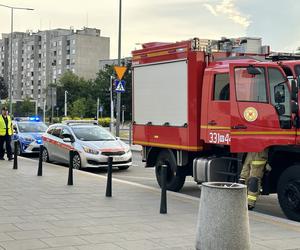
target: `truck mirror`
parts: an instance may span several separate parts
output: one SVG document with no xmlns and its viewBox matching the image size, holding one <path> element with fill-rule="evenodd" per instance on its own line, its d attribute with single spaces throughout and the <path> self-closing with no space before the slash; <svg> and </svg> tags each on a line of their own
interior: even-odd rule
<svg viewBox="0 0 300 250">
<path fill-rule="evenodd" d="M 274 98 L 276 103 L 281 104 L 279 103 L 284 103 L 285 101 L 285 88 L 284 84 L 279 84 L 275 86 L 274 87 L 274 94 L 275 94 Z"/>
<path fill-rule="evenodd" d="M 282 104 L 277 104 L 276 106 L 275 104 L 275 108 L 278 115 L 281 116 L 281 115 L 285 114 L 285 106 Z"/>
<path fill-rule="evenodd" d="M 292 101 L 291 104 L 291 112 L 295 114 L 298 114 L 299 108 L 299 106 L 297 102 L 296 101 Z"/>
<path fill-rule="evenodd" d="M 261 71 L 257 68 L 251 65 L 247 67 L 247 70 L 248 74 L 253 75 L 257 75 L 261 74 Z"/>
<path fill-rule="evenodd" d="M 291 99 L 297 102 L 298 100 L 298 90 L 296 81 L 293 79 L 291 82 Z"/>
</svg>

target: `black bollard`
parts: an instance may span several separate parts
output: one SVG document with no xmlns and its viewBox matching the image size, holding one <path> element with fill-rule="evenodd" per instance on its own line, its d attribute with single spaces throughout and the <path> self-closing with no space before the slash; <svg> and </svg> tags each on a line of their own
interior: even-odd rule
<svg viewBox="0 0 300 250">
<path fill-rule="evenodd" d="M 106 197 L 111 197 L 112 195 L 112 167 L 113 159 L 112 157 L 108 157 L 108 163 L 107 178 L 106 195 Z"/>
<path fill-rule="evenodd" d="M 38 169 L 37 176 L 42 176 L 43 170 L 42 172 L 43 168 L 42 170 L 43 158 L 43 145 L 40 145 L 39 152 L 39 158 Z"/>
<path fill-rule="evenodd" d="M 18 157 L 17 159 L 18 155 L 18 141 L 14 141 L 14 158 L 13 165 L 13 169 L 18 169 Z"/>
<path fill-rule="evenodd" d="M 161 199 L 160 210 L 160 214 L 166 214 L 167 212 L 167 190 L 166 186 L 167 176 L 167 165 L 162 165 L 161 168 L 160 179 L 161 177 Z"/>
<path fill-rule="evenodd" d="M 68 181 L 68 185 L 73 185 L 73 161 L 74 151 L 72 150 L 70 150 L 69 155 L 69 168 Z"/>
</svg>

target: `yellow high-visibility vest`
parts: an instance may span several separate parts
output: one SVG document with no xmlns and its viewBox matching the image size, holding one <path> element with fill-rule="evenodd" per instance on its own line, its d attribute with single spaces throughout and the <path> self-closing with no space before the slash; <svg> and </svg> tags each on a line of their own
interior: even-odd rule
<svg viewBox="0 0 300 250">
<path fill-rule="evenodd" d="M 0 136 L 5 136 L 6 134 L 6 128 L 7 128 L 3 117 L 4 116 L 0 115 Z M 8 122 L 8 135 L 12 136 L 11 135 L 13 134 L 12 125 L 11 117 L 9 115 L 7 116 Z"/>
</svg>

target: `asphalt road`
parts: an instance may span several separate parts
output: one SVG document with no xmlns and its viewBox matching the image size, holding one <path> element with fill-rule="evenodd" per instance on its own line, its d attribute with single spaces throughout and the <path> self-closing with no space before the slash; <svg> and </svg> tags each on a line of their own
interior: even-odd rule
<svg viewBox="0 0 300 250">
<path fill-rule="evenodd" d="M 144 164 L 141 159 L 141 153 L 137 152 L 133 152 L 133 165 L 131 168 L 122 171 L 117 169 L 113 169 L 113 177 L 124 180 L 141 184 L 146 185 L 152 187 L 159 188 L 156 180 L 154 168 L 144 168 Z M 256 206 L 255 211 L 265 214 L 272 215 L 278 217 L 286 218 L 282 211 L 280 207 L 277 199 L 277 195 L 271 195 L 267 196 L 260 196 Z M 194 182 L 192 177 L 187 177 L 185 184 L 183 188 L 180 192 L 184 194 L 196 197 L 200 197 L 200 189 L 198 185 Z M 95 174 L 106 175 L 106 169 L 91 168 L 84 170 Z M 39 159 L 35 156 L 29 156 L 37 160 Z"/>
</svg>

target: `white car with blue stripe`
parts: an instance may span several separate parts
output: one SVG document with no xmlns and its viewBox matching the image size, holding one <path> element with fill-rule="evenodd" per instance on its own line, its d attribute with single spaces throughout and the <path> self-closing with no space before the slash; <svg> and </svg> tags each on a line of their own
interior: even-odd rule
<svg viewBox="0 0 300 250">
<path fill-rule="evenodd" d="M 39 151 L 40 146 L 43 142 L 42 138 L 42 134 L 46 131 L 48 127 L 45 123 L 41 122 L 39 117 L 16 117 L 13 121 L 13 127 L 14 131 L 12 143 L 12 148 L 14 151 L 14 141 L 18 141 L 17 148 L 18 146 L 17 151 L 19 155 L 25 154 L 28 153 L 38 153 Z"/>
</svg>

